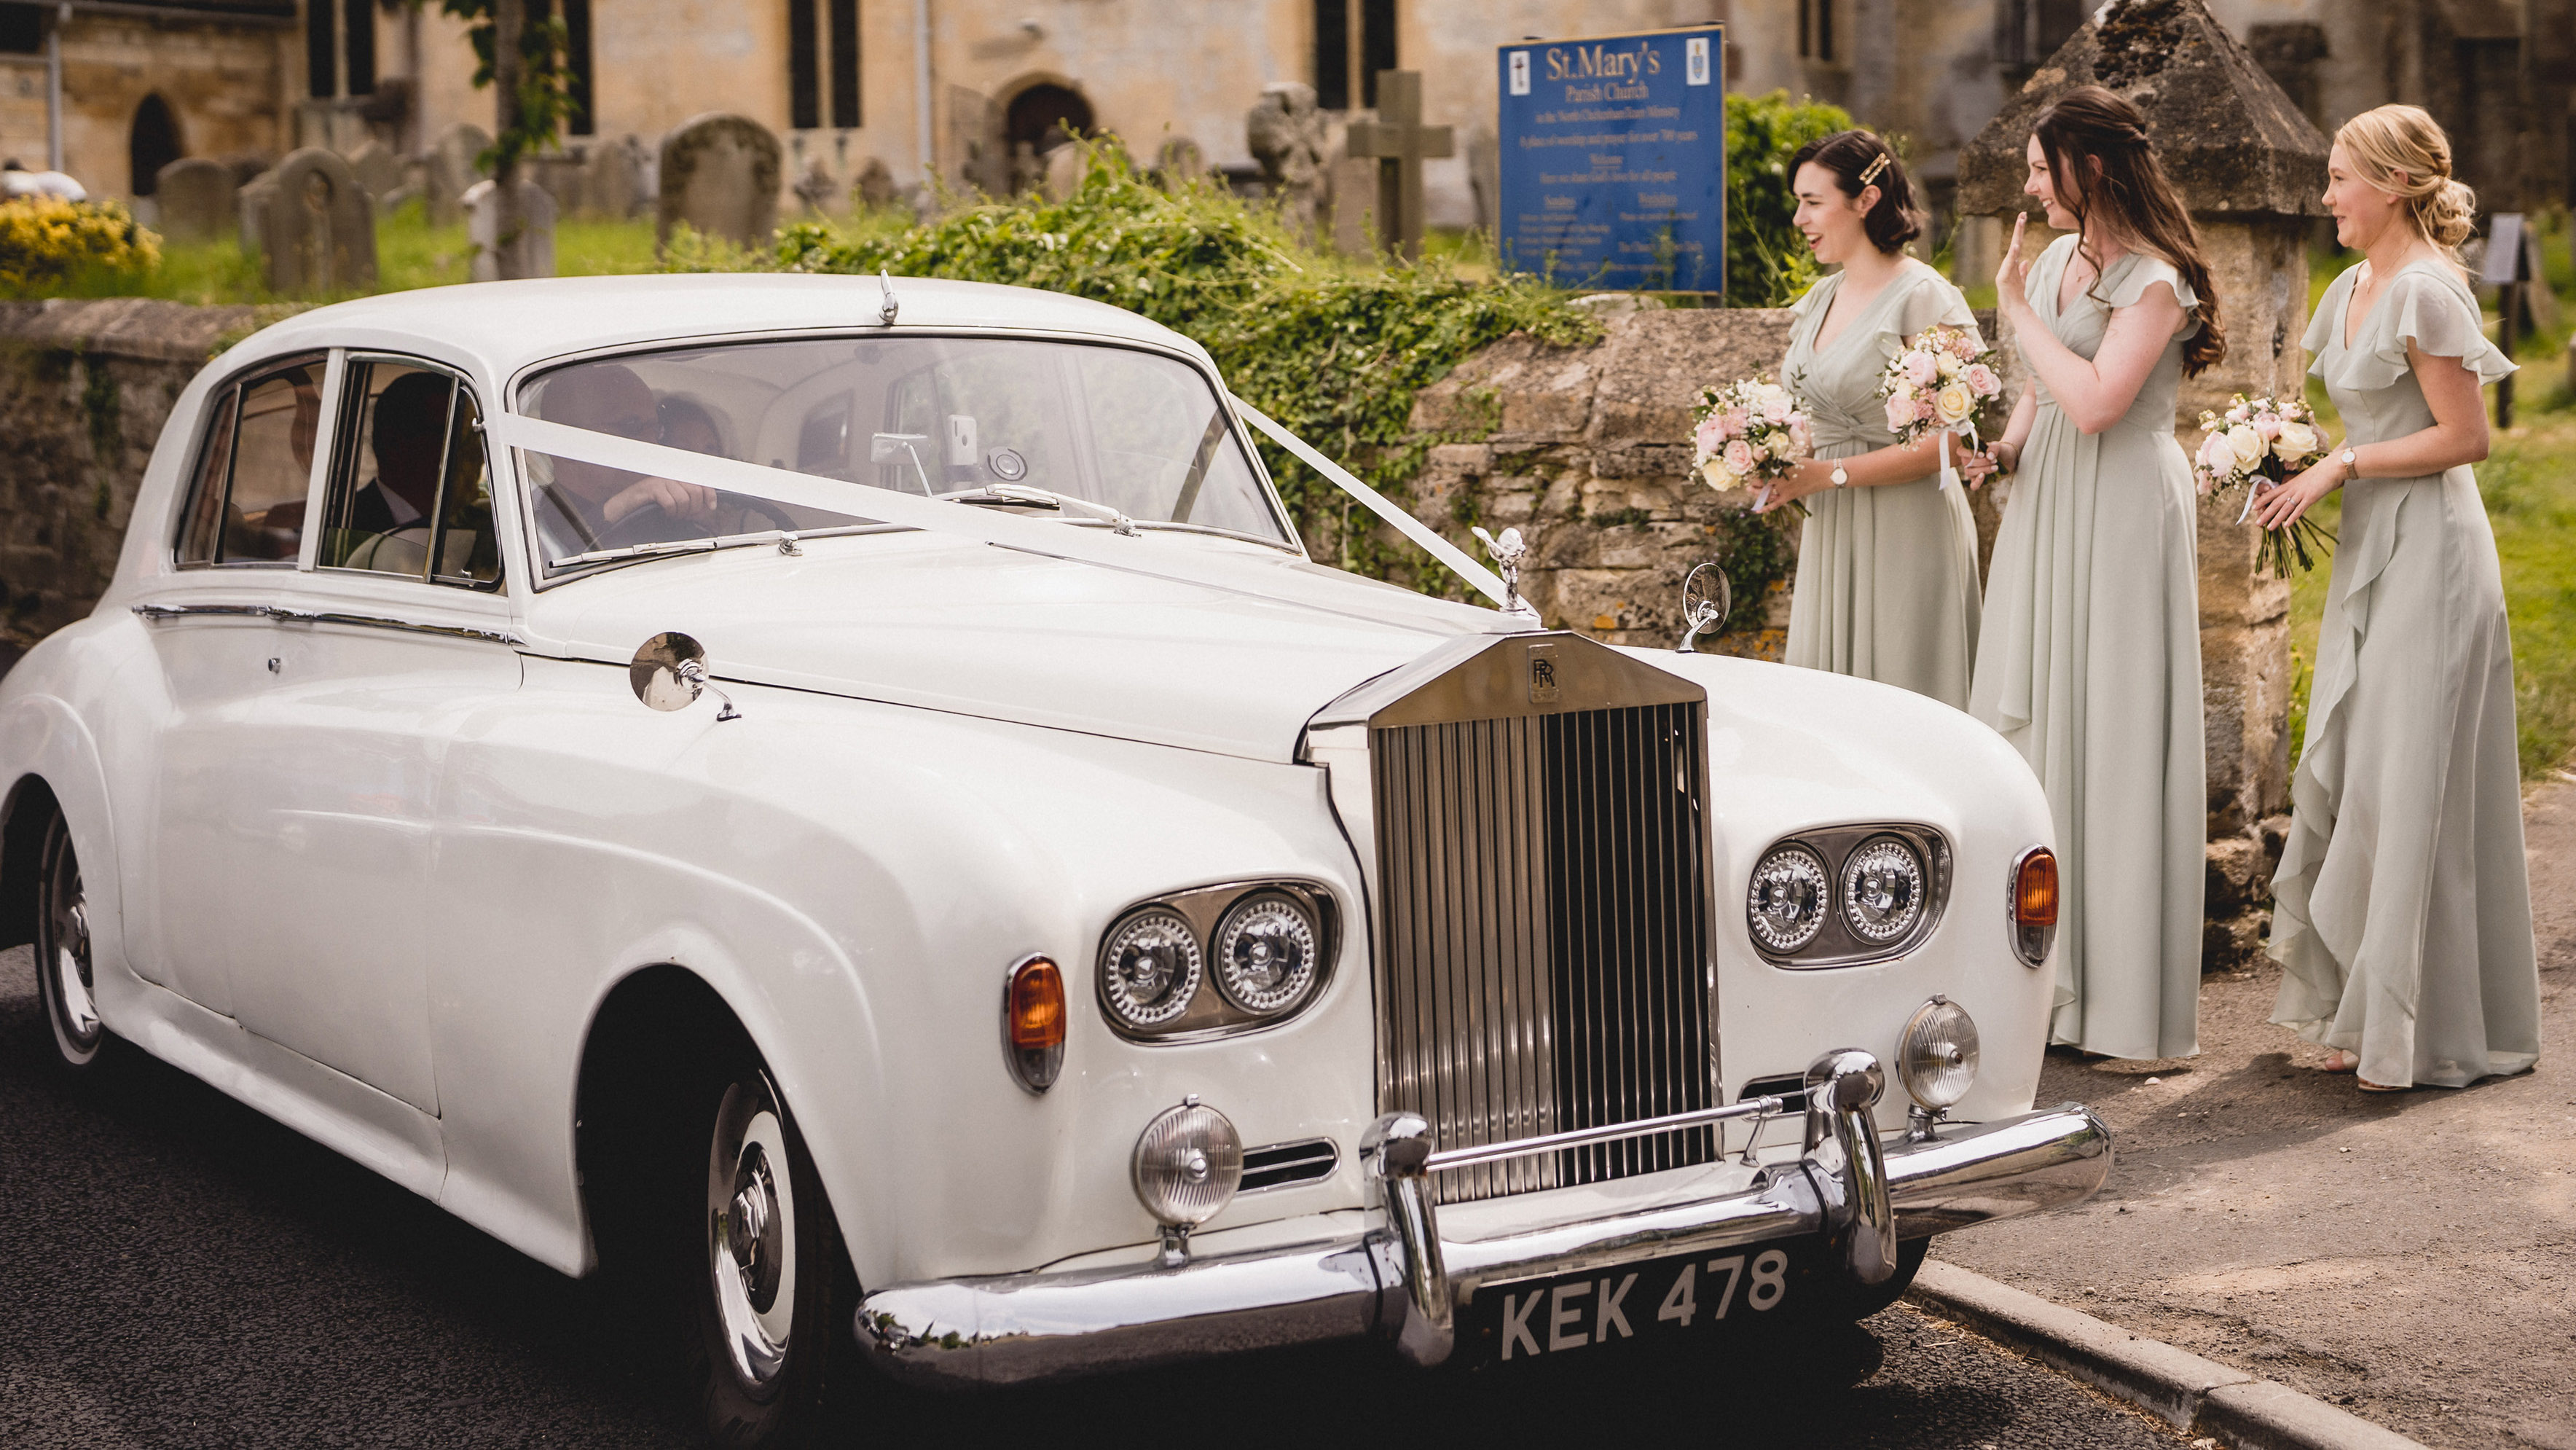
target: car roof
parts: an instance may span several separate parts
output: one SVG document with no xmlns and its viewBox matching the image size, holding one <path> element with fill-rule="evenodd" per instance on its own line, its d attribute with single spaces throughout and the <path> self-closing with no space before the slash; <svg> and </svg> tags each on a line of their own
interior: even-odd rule
<svg viewBox="0 0 2576 1450">
<path fill-rule="evenodd" d="M 414 289 L 339 303 L 296 315 L 254 334 L 237 352 L 240 359 L 328 346 L 413 349 L 431 343 L 454 360 L 475 359 L 498 381 L 551 358 L 603 348 L 777 331 L 839 331 L 878 326 L 887 286 L 898 303 L 897 328 L 1006 328 L 1080 334 L 1171 348 L 1204 358 L 1204 350 L 1182 335 L 1135 313 L 1103 303 L 1043 290 L 953 280 L 775 273 L 704 273 L 535 279 Z"/>
</svg>

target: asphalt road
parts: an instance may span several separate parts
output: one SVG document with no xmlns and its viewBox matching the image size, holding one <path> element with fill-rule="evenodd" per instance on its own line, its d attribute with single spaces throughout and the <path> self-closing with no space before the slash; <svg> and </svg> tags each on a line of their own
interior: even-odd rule
<svg viewBox="0 0 2576 1450">
<path fill-rule="evenodd" d="M 16 1448 L 300 1445 L 678 1447 L 695 1443 L 650 1341 L 591 1285 L 567 1280 L 185 1075 L 126 1049 L 103 1072 L 73 1083 L 53 1068 L 25 949 L 0 954 L 0 1444 Z M 2169 1428 L 1981 1340 L 1901 1306 L 1852 1329 L 1716 1354 L 1701 1348 L 1569 1360 L 1532 1376 L 1420 1376 L 1394 1371 L 1364 1352 L 1336 1351 L 1129 1376 L 1062 1390 L 963 1400 L 879 1393 L 845 1407 L 847 1442 L 983 1443 L 1010 1434 L 1087 1441 L 1095 1433 L 1146 1443 L 1341 1443 L 1538 1444 L 1546 1437 L 1649 1431 L 1658 1442 L 1819 1444 L 1851 1447 L 2182 1446 Z"/>
</svg>

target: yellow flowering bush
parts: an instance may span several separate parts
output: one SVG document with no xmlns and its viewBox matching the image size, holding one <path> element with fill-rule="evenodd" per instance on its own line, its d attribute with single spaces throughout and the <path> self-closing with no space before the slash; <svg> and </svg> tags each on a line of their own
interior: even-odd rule
<svg viewBox="0 0 2576 1450">
<path fill-rule="evenodd" d="M 103 274 L 137 276 L 153 271 L 160 263 L 160 238 L 135 222 L 122 204 L 114 201 L 76 202 L 53 196 L 25 196 L 0 202 L 0 295 L 24 297 L 58 292 L 73 284 Z"/>
</svg>

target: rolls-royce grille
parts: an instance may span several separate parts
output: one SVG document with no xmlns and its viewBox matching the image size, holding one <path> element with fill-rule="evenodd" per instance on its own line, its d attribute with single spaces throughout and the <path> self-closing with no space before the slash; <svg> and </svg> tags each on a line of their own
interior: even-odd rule
<svg viewBox="0 0 2576 1450">
<path fill-rule="evenodd" d="M 1380 872 L 1381 1103 L 1426 1117 L 1442 1149 L 1645 1119 L 1713 1105 L 1701 703 L 1674 703 L 1375 728 L 1370 733 Z M 1713 1131 L 1698 1128 L 1440 1174 L 1444 1202 L 1612 1179 L 1710 1160 L 1717 1150 Z"/>
</svg>

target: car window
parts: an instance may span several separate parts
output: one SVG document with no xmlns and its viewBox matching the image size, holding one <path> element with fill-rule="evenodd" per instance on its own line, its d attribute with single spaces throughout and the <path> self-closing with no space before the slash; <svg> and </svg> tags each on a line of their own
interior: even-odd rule
<svg viewBox="0 0 2576 1450">
<path fill-rule="evenodd" d="M 364 359 L 348 363 L 342 389 L 344 404 L 318 557 L 320 567 L 389 574 L 472 588 L 497 588 L 501 575 L 484 452 L 471 393 L 446 371 L 394 360 Z"/>
<path fill-rule="evenodd" d="M 567 365 L 533 378 L 518 406 L 539 419 L 880 489 L 1008 508 L 1085 525 L 1108 526 L 1103 511 L 1059 506 L 1065 500 L 1111 507 L 1143 526 L 1214 529 L 1284 545 L 1291 542 L 1216 392 L 1198 369 L 1167 355 L 1134 348 L 1015 338 L 875 336 L 832 339 L 798 338 L 628 354 Z M 866 493 L 854 489 L 846 514 L 693 484 L 685 467 L 666 480 L 527 449 L 525 456 L 541 557 L 549 562 L 640 544 L 722 537 L 775 528 L 811 530 L 866 522 Z"/>
<path fill-rule="evenodd" d="M 275 364 L 221 390 L 209 403 L 207 427 L 176 552 L 182 566 L 291 564 L 299 558 L 306 501 L 320 419 L 320 393 L 325 359 L 317 355 Z"/>
</svg>

